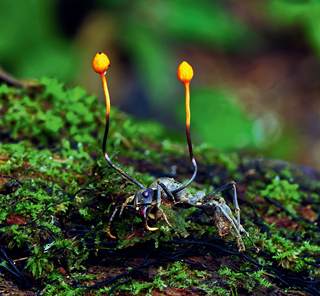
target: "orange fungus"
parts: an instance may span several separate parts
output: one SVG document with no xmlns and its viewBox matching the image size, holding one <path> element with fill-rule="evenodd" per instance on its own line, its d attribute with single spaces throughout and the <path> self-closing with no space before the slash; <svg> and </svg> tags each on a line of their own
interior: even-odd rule
<svg viewBox="0 0 320 296">
<path fill-rule="evenodd" d="M 189 83 L 193 77 L 193 69 L 191 65 L 188 62 L 184 61 L 178 66 L 177 75 L 179 80 L 184 83 Z"/>
<path fill-rule="evenodd" d="M 101 52 L 98 52 L 94 57 L 92 62 L 92 66 L 95 72 L 101 75 L 103 75 L 107 70 L 110 65 L 110 61 L 107 55 Z"/>
</svg>

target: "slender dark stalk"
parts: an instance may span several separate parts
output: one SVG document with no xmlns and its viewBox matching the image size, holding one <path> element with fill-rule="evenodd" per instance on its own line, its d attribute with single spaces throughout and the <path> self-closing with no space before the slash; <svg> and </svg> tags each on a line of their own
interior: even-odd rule
<svg viewBox="0 0 320 296">
<path fill-rule="evenodd" d="M 180 187 L 171 192 L 174 194 L 177 193 L 181 191 L 187 187 L 193 182 L 196 177 L 197 173 L 197 165 L 196 160 L 193 154 L 193 150 L 191 138 L 190 127 L 191 118 L 190 105 L 190 82 L 186 82 L 184 83 L 185 87 L 185 99 L 186 119 L 186 136 L 189 153 L 189 156 L 193 166 L 194 171 L 192 177 Z"/>
<path fill-rule="evenodd" d="M 111 167 L 115 170 L 126 179 L 128 180 L 142 189 L 146 188 L 145 187 L 145 186 L 122 170 L 122 169 L 114 164 L 111 159 L 108 153 L 107 152 L 107 143 L 109 131 L 110 121 L 110 97 L 107 84 L 107 80 L 104 74 L 101 74 L 101 77 L 104 94 L 105 98 L 106 108 L 106 119 L 105 128 L 102 145 L 102 149 L 104 156 L 110 167 Z"/>
</svg>

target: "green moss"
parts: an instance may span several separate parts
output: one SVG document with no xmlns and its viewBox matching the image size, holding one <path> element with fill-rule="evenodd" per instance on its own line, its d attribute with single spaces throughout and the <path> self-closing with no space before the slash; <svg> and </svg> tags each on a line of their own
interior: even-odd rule
<svg viewBox="0 0 320 296">
<path fill-rule="evenodd" d="M 282 180 L 277 176 L 272 180 L 270 184 L 267 185 L 265 189 L 261 190 L 260 194 L 264 197 L 268 197 L 275 200 L 280 202 L 284 206 L 285 206 L 288 211 L 294 215 L 296 215 L 296 211 L 295 207 L 300 203 L 302 198 L 302 194 L 299 190 L 299 185 L 290 183 L 286 180 Z"/>
<path fill-rule="evenodd" d="M 122 255 L 138 247 L 157 250 L 170 246 L 172 251 L 184 247 L 169 245 L 172 241 L 186 238 L 205 242 L 212 240 L 220 246 L 220 250 L 231 250 L 236 254 L 237 250 L 234 238 L 220 238 L 212 221 L 197 209 L 174 206 L 168 202 L 162 207 L 173 227 L 169 227 L 162 221 L 155 222 L 160 231 L 152 232 L 144 231 L 142 220 L 133 209 L 126 209 L 120 219 L 117 215 L 112 224 L 112 231 L 118 238 L 115 242 L 106 236 L 108 220 L 115 207 L 121 205 L 127 197 L 135 193 L 136 187 L 123 180 L 120 176 L 107 166 L 100 152 L 101 138 L 104 126 L 103 114 L 104 106 L 95 97 L 87 95 L 81 88 L 67 89 L 55 80 L 43 79 L 41 88 L 34 90 L 18 89 L 0 86 L 0 129 L 1 133 L 0 156 L 0 224 L 1 242 L 14 259 L 21 252 L 26 259 L 17 265 L 32 278 L 36 279 L 42 294 L 48 295 L 81 295 L 86 290 L 81 286 L 95 280 L 95 275 L 87 270 L 91 261 L 98 262 L 106 257 L 104 251 Z M 320 235 L 315 224 L 317 217 L 317 208 L 320 204 L 320 182 L 316 179 L 307 178 L 296 168 L 289 165 L 272 164 L 234 153 L 219 153 L 204 143 L 195 149 L 199 165 L 199 175 L 191 191 L 209 190 L 235 178 L 238 183 L 242 223 L 251 236 L 244 239 L 247 248 L 246 255 L 251 261 L 244 261 L 239 253 L 228 262 L 229 254 L 218 255 L 212 269 L 193 268 L 182 261 L 160 264 L 152 280 L 135 277 L 128 283 L 118 283 L 117 291 L 130 293 L 134 295 L 147 294 L 155 290 L 163 291 L 169 288 L 182 289 L 196 289 L 204 295 L 234 295 L 256 291 L 264 293 L 270 289 L 278 289 L 277 274 L 274 269 L 293 273 L 297 278 L 302 274 L 310 281 L 319 276 L 320 272 L 318 267 Z M 179 181 L 190 176 L 186 154 L 186 145 L 167 137 L 165 130 L 157 124 L 137 121 L 113 108 L 108 148 L 113 159 L 144 184 L 151 184 L 156 176 L 168 173 L 171 165 L 177 165 Z M 102 295 L 111 291 L 109 286 L 93 292 Z M 230 205 L 232 197 L 225 191 L 223 195 Z M 207 246 L 202 255 L 210 254 L 211 249 Z M 3 261 L 0 266 L 8 266 Z M 302 290 L 301 285 L 294 288 Z"/>
<path fill-rule="evenodd" d="M 257 288 L 261 286 L 265 288 L 269 288 L 273 285 L 267 280 L 265 276 L 265 272 L 262 270 L 252 272 L 252 271 L 247 272 L 245 271 L 240 271 L 238 272 L 233 270 L 226 266 L 219 269 L 218 273 L 226 282 L 227 287 L 229 292 L 233 295 L 238 295 L 238 289 L 244 289 L 250 293 L 251 293 Z"/>
<path fill-rule="evenodd" d="M 156 274 L 152 282 L 133 281 L 128 284 L 123 285 L 119 287 L 118 292 L 129 292 L 133 295 L 152 295 L 152 292 L 156 290 L 161 292 L 169 288 L 174 288 L 183 289 L 195 287 L 200 291 L 206 293 L 213 293 L 215 290 L 211 288 L 206 284 L 204 283 L 208 278 L 208 273 L 204 271 L 200 271 L 195 269 L 191 269 L 185 264 L 179 261 L 178 261 L 165 267 L 166 268 L 160 267 L 156 272 Z M 108 294 L 109 289 L 101 289 L 100 292 L 107 292 Z"/>
<path fill-rule="evenodd" d="M 303 241 L 298 243 L 294 243 L 293 241 L 278 235 L 274 235 L 270 238 L 265 237 L 263 241 L 263 248 L 271 254 L 273 259 L 277 261 L 279 265 L 286 269 L 293 270 L 299 272 L 305 270 L 310 270 L 308 271 L 315 274 L 319 273 L 320 269 L 315 267 L 315 259 L 320 253 L 320 248 L 319 246 L 308 241 Z"/>
</svg>

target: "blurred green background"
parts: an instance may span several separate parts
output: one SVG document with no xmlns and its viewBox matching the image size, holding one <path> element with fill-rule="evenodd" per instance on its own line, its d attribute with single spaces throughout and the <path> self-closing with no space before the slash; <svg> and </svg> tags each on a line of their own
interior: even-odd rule
<svg viewBox="0 0 320 296">
<path fill-rule="evenodd" d="M 262 0 L 256 1 L 200 0 L 196 1 L 180 0 L 117 0 L 76 1 L 66 0 L 0 0 L 0 67 L 20 79 L 40 78 L 46 76 L 58 78 L 70 85 L 78 84 L 101 97 L 100 82 L 91 69 L 91 60 L 96 51 L 105 51 L 110 57 L 112 66 L 110 70 L 110 88 L 113 104 L 139 118 L 158 120 L 174 131 L 182 140 L 184 116 L 183 88 L 176 78 L 176 67 L 183 59 L 188 61 L 194 66 L 195 76 L 192 85 L 192 133 L 196 143 L 206 142 L 221 150 L 243 150 L 267 156 L 286 159 L 320 168 L 320 0 Z"/>
</svg>

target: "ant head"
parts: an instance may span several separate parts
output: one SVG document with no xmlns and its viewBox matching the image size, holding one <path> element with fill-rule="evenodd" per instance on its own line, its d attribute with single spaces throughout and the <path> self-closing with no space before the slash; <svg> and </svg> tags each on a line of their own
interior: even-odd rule
<svg viewBox="0 0 320 296">
<path fill-rule="evenodd" d="M 140 190 L 135 194 L 134 202 L 134 206 L 137 211 L 141 212 L 141 215 L 144 216 L 146 215 L 146 212 L 152 203 L 153 202 L 155 193 L 153 189 L 149 188 L 144 189 Z"/>
<path fill-rule="evenodd" d="M 146 188 L 146 189 L 139 190 L 135 195 L 134 202 L 134 206 L 137 208 L 141 207 L 139 206 L 149 205 L 152 203 L 154 194 L 154 190 L 150 188 Z"/>
</svg>

